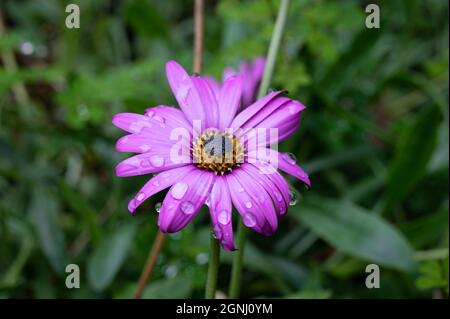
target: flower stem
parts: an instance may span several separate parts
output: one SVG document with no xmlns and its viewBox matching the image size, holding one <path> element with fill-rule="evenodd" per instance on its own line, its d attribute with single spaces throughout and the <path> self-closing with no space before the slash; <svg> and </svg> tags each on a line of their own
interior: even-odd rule
<svg viewBox="0 0 450 319">
<path fill-rule="evenodd" d="M 266 61 L 266 64 L 262 80 L 259 88 L 258 99 L 264 97 L 270 85 L 274 70 L 276 58 L 280 45 L 286 22 L 290 0 L 281 0 L 277 18 L 271 39 Z M 237 233 L 238 231 L 237 246 L 238 250 L 235 254 L 233 259 L 231 281 L 230 280 L 229 297 L 232 298 L 238 298 L 239 294 L 241 279 L 242 266 L 244 254 L 244 250 L 246 239 L 246 234 L 247 229 L 243 223 L 239 221 Z"/>
<path fill-rule="evenodd" d="M 239 296 L 240 284 L 241 280 L 242 266 L 244 251 L 245 241 L 247 229 L 243 224 L 241 220 L 239 220 L 237 235 L 237 241 L 236 239 L 238 249 L 235 254 L 233 258 L 233 262 L 229 292 L 229 298 L 236 298 Z"/>
<path fill-rule="evenodd" d="M 205 295 L 205 299 L 214 299 L 215 295 L 216 287 L 217 283 L 218 271 L 220 259 L 220 248 L 218 240 L 211 236 L 211 240 L 210 255 L 206 286 Z"/>
<path fill-rule="evenodd" d="M 269 88 L 271 81 L 275 65 L 276 58 L 280 45 L 281 40 L 284 30 L 286 22 L 290 0 L 281 0 L 281 2 L 275 26 L 273 31 L 271 40 L 267 56 L 265 69 L 261 83 L 259 89 L 258 98 L 261 98 L 266 95 L 266 93 Z"/>
<path fill-rule="evenodd" d="M 165 238 L 165 234 L 159 231 L 158 232 L 149 255 L 145 266 L 141 274 L 134 296 L 135 299 L 140 299 L 147 282 L 151 275 L 156 264 L 157 259 L 162 248 Z"/>
</svg>

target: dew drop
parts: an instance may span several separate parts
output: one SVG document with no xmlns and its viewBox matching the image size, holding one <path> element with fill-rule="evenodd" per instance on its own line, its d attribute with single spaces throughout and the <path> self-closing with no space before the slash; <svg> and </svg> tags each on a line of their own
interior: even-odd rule
<svg viewBox="0 0 450 319">
<path fill-rule="evenodd" d="M 140 202 L 144 199 L 146 195 L 144 194 L 146 193 L 141 192 L 136 196 L 136 200 Z"/>
<path fill-rule="evenodd" d="M 186 214 L 189 215 L 193 214 L 194 212 L 194 206 L 192 202 L 188 201 L 184 201 L 181 205 L 181 211 Z"/>
<path fill-rule="evenodd" d="M 159 186 L 160 184 L 158 180 L 155 180 L 152 182 L 154 186 Z"/>
<path fill-rule="evenodd" d="M 162 156 L 158 155 L 154 155 L 150 157 L 150 161 L 153 166 L 156 167 L 160 167 L 164 165 L 164 158 Z"/>
<path fill-rule="evenodd" d="M 283 199 L 281 194 L 279 193 L 281 192 L 275 191 L 274 190 L 274 195 L 276 199 L 276 200 L 281 202 Z"/>
<path fill-rule="evenodd" d="M 292 206 L 296 205 L 298 201 L 298 197 L 297 192 L 291 189 L 290 192 L 290 200 L 289 205 Z"/>
<path fill-rule="evenodd" d="M 213 228 L 212 236 L 216 239 L 220 240 L 221 239 L 223 234 L 222 233 L 222 232 L 219 226 L 215 225 Z"/>
<path fill-rule="evenodd" d="M 219 223 L 223 225 L 227 225 L 230 222 L 231 218 L 231 214 L 225 210 L 221 210 L 223 211 L 220 211 L 217 218 Z"/>
<path fill-rule="evenodd" d="M 187 96 L 191 88 L 191 86 L 189 85 L 181 85 L 178 89 L 176 94 L 178 99 L 185 102 Z"/>
<path fill-rule="evenodd" d="M 244 188 L 240 187 L 238 190 L 239 193 L 241 193 L 245 191 Z"/>
<path fill-rule="evenodd" d="M 250 208 L 252 208 L 253 204 L 252 206 L 252 203 L 249 201 L 245 203 L 245 207 Z"/>
<path fill-rule="evenodd" d="M 155 211 L 158 213 L 161 211 L 162 203 L 159 202 L 155 204 Z"/>
<path fill-rule="evenodd" d="M 173 187 L 171 191 L 171 195 L 176 199 L 180 199 L 184 196 L 188 189 L 188 185 L 186 183 L 182 182 L 177 182 Z"/>
<path fill-rule="evenodd" d="M 150 118 L 152 118 L 155 112 L 153 111 L 148 111 L 147 113 L 146 111 L 146 116 Z"/>
<path fill-rule="evenodd" d="M 146 144 L 140 146 L 140 150 L 143 152 L 147 152 L 151 149 L 150 145 Z"/>
<path fill-rule="evenodd" d="M 256 225 L 256 221 L 255 217 L 252 213 L 248 212 L 249 213 L 245 213 L 243 217 L 243 221 L 244 225 L 248 227 L 252 227 Z"/>
<path fill-rule="evenodd" d="M 296 164 L 296 158 L 294 154 L 290 153 L 286 153 L 285 152 L 284 157 L 288 163 L 292 165 Z"/>
</svg>

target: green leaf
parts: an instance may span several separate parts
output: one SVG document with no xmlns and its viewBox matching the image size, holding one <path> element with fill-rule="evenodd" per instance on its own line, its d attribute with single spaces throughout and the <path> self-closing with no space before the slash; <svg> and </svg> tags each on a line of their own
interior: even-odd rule
<svg viewBox="0 0 450 319">
<path fill-rule="evenodd" d="M 405 132 L 399 138 L 395 151 L 394 159 L 391 163 L 389 170 L 387 196 L 384 211 L 386 213 L 404 198 L 421 179 L 426 171 L 427 166 L 435 148 L 438 134 L 439 123 L 442 119 L 442 115 L 436 107 L 429 107 L 423 111 L 413 124 L 407 127 Z"/>
<path fill-rule="evenodd" d="M 46 190 L 37 186 L 33 192 L 31 203 L 29 207 L 29 212 L 31 220 L 34 225 L 40 246 L 43 252 L 47 258 L 54 271 L 61 273 L 64 271 L 66 263 L 66 252 L 64 234 L 57 220 L 57 204 L 53 196 Z"/>
<path fill-rule="evenodd" d="M 413 252 L 409 244 L 401 234 L 391 225 L 378 216 L 371 214 L 366 210 L 351 203 L 342 201 L 335 201 L 323 198 L 313 201 L 309 201 L 305 202 L 295 210 L 293 216 L 297 218 L 331 245 L 335 247 L 343 252 L 356 257 L 388 267 L 410 272 L 415 270 L 416 266 L 413 256 Z"/>
<path fill-rule="evenodd" d="M 148 285 L 143 292 L 142 298 L 147 299 L 152 299 L 175 298 L 179 299 L 182 298 L 188 298 L 192 292 L 193 286 L 192 280 L 191 276 L 185 275 L 179 275 L 175 277 L 170 279 L 164 279 L 156 281 Z"/>
<path fill-rule="evenodd" d="M 448 275 L 448 257 L 444 260 L 439 261 L 435 260 L 431 261 L 427 261 L 421 264 L 419 268 L 420 270 L 420 275 L 416 281 L 416 284 L 419 289 L 427 290 L 433 288 L 445 288 L 448 294 L 448 284 L 449 280 Z"/>
<path fill-rule="evenodd" d="M 87 273 L 89 284 L 94 290 L 101 291 L 108 287 L 108 286 L 112 281 L 120 268 L 126 257 L 137 229 L 136 224 L 132 223 L 117 229 L 111 234 L 105 237 L 95 249 L 89 258 L 87 264 Z"/>
</svg>

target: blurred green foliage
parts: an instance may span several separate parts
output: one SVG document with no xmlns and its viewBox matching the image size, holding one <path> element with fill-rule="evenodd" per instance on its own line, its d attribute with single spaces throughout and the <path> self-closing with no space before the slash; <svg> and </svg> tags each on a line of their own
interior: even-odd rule
<svg viewBox="0 0 450 319">
<path fill-rule="evenodd" d="M 303 117 L 301 129 L 279 147 L 294 154 L 312 176 L 313 190 L 305 193 L 293 179 L 289 181 L 302 192 L 298 205 L 291 208 L 275 236 L 269 239 L 252 233 L 246 252 L 242 297 L 332 298 L 437 297 L 448 296 L 449 193 L 448 38 L 449 33 L 448 0 L 408 0 L 376 1 L 381 7 L 381 29 L 365 29 L 365 1 L 294 0 L 291 5 L 286 32 L 276 67 L 273 88 L 288 88 L 290 96 L 309 106 Z M 81 6 L 81 29 L 65 29 L 65 6 L 69 1 L 45 0 L 2 1 L 5 32 L 0 35 L 0 152 L 0 297 L 131 298 L 156 232 L 155 204 L 163 199 L 161 193 L 147 202 L 134 218 L 127 213 L 126 203 L 148 177 L 115 178 L 113 167 L 127 155 L 114 153 L 114 142 L 122 133 L 109 122 L 114 112 L 142 112 L 145 107 L 175 103 L 165 79 L 164 63 L 171 58 L 191 69 L 193 32 L 192 1 L 129 0 L 71 1 Z M 278 5 L 276 0 L 256 1 L 219 0 L 206 2 L 204 72 L 220 78 L 223 68 L 266 53 Z M 168 238 L 144 298 L 201 297 L 205 283 L 210 231 L 208 211 L 203 210 L 189 227 Z M 65 287 L 65 267 L 69 262 L 81 266 L 81 288 L 70 290 Z M 365 288 L 365 266 L 371 262 L 381 265 L 381 288 Z M 223 253 L 218 289 L 227 291 L 232 253 Z M 12 52 L 19 64 L 18 70 L 7 66 L 3 59 Z M 20 98 L 16 87 L 24 84 L 27 96 Z"/>
</svg>

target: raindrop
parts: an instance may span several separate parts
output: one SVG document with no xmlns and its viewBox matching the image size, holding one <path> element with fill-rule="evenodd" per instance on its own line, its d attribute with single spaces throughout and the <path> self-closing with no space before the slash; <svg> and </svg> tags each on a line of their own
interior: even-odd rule
<svg viewBox="0 0 450 319">
<path fill-rule="evenodd" d="M 298 196 L 297 192 L 291 189 L 290 192 L 290 200 L 289 205 L 292 206 L 296 205 L 298 201 Z"/>
<path fill-rule="evenodd" d="M 145 193 L 141 192 L 137 195 L 136 200 L 140 202 L 145 198 Z"/>
<path fill-rule="evenodd" d="M 154 155 L 150 157 L 150 161 L 153 166 L 156 167 L 160 167 L 164 165 L 164 158 L 162 156 L 158 155 Z"/>
<path fill-rule="evenodd" d="M 155 112 L 153 111 L 148 111 L 150 112 L 146 112 L 146 116 L 150 118 L 152 118 Z"/>
<path fill-rule="evenodd" d="M 274 190 L 274 195 L 276 199 L 276 200 L 281 202 L 283 199 L 281 194 L 279 193 L 281 192 L 275 191 Z"/>
<path fill-rule="evenodd" d="M 220 228 L 216 224 L 213 229 L 212 236 L 216 239 L 220 240 L 222 237 L 222 232 Z"/>
<path fill-rule="evenodd" d="M 159 186 L 160 184 L 158 180 L 154 180 L 153 183 L 154 186 Z"/>
<path fill-rule="evenodd" d="M 239 193 L 241 193 L 245 191 L 244 188 L 240 187 L 238 190 Z"/>
<path fill-rule="evenodd" d="M 284 157 L 288 163 L 292 165 L 296 164 L 296 158 L 294 154 L 290 153 L 286 153 L 285 152 Z"/>
<path fill-rule="evenodd" d="M 162 204 L 163 203 L 159 202 L 155 204 L 155 209 L 157 213 L 160 213 L 162 205 Z"/>
<path fill-rule="evenodd" d="M 171 191 L 171 195 L 176 199 L 180 199 L 184 196 L 188 189 L 188 185 L 186 183 L 182 182 L 177 182 L 173 187 Z"/>
<path fill-rule="evenodd" d="M 152 148 L 147 144 L 143 144 L 145 145 L 141 145 L 140 148 L 142 152 L 147 152 Z"/>
<path fill-rule="evenodd" d="M 253 204 L 252 206 L 252 203 L 249 201 L 245 203 L 245 206 L 248 208 L 252 208 Z"/>
<path fill-rule="evenodd" d="M 193 203 L 189 201 L 186 201 L 181 204 L 181 211 L 186 214 L 189 215 L 193 214 L 194 212 L 194 207 Z"/>
<path fill-rule="evenodd" d="M 245 213 L 243 217 L 243 221 L 244 225 L 248 227 L 252 227 L 256 225 L 256 221 L 255 216 L 251 213 Z"/>
<path fill-rule="evenodd" d="M 230 222 L 231 218 L 231 214 L 225 210 L 221 210 L 223 211 L 220 211 L 217 218 L 219 223 L 223 225 L 227 225 Z"/>
<path fill-rule="evenodd" d="M 176 94 L 178 99 L 182 101 L 185 101 L 188 94 L 191 88 L 190 85 L 183 85 L 179 87 Z"/>
</svg>

